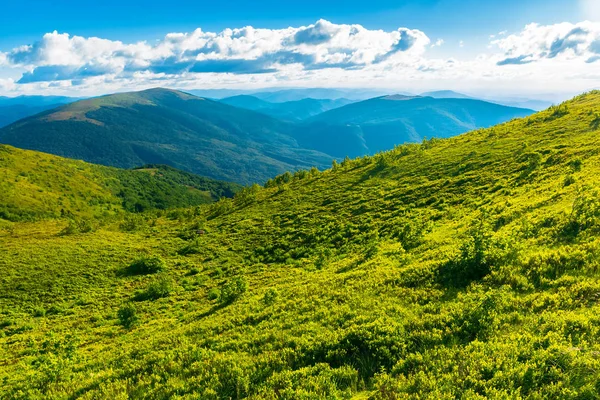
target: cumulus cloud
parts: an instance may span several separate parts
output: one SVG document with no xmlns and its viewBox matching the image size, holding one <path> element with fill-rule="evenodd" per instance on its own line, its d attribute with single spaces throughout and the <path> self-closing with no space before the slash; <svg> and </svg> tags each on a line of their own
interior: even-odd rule
<svg viewBox="0 0 600 400">
<path fill-rule="evenodd" d="M 88 38 L 55 32 L 45 34 L 41 40 L 31 45 L 22 46 L 0 56 L 0 62 L 27 69 L 18 82 L 27 83 L 85 79 L 96 76 L 111 75 L 124 78 L 143 71 L 159 74 L 175 75 L 202 73 L 257 74 L 278 72 L 289 65 L 296 65 L 305 70 L 317 70 L 331 68 L 354 69 L 405 57 L 413 57 L 421 55 L 430 42 L 428 37 L 421 31 L 402 28 L 389 32 L 378 30 L 369 30 L 359 25 L 339 25 L 320 19 L 314 25 L 276 30 L 247 27 L 239 29 L 227 29 L 219 33 L 208 32 L 198 29 L 190 33 L 171 33 L 158 43 L 150 45 L 146 42 L 130 44 L 93 37 Z"/>
<path fill-rule="evenodd" d="M 56 32 L 47 33 L 36 42 L 0 53 L 0 91 L 13 93 L 80 94 L 90 95 L 160 86 L 179 88 L 223 87 L 314 86 L 376 86 L 418 92 L 443 88 L 468 91 L 471 87 L 521 91 L 525 88 L 540 88 L 546 91 L 566 88 L 581 91 L 597 86 L 600 79 L 600 23 L 587 22 L 546 25 L 530 24 L 518 33 L 499 32 L 478 50 L 476 44 L 466 38 L 455 46 L 432 50 L 444 44 L 442 37 L 433 43 L 423 31 L 401 27 L 395 30 L 371 30 L 358 25 L 336 24 L 320 19 L 312 25 L 279 29 L 259 29 L 252 27 L 211 32 L 199 29 L 186 33 L 170 33 L 159 41 L 129 43 L 92 37 L 87 38 Z M 456 51 L 458 59 L 452 57 L 451 51 Z"/>
<path fill-rule="evenodd" d="M 498 65 L 521 64 L 526 64 L 546 59 L 575 60 L 582 60 L 589 63 L 595 62 L 600 54 L 600 24 L 587 21 L 576 24 L 564 23 L 544 26 L 536 24 L 527 25 L 523 31 L 492 42 L 504 52 L 503 59 L 498 61 Z"/>
</svg>

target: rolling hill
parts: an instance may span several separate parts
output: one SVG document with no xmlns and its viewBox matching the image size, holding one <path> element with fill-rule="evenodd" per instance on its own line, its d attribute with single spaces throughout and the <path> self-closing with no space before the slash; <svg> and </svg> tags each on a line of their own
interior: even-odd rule
<svg viewBox="0 0 600 400">
<path fill-rule="evenodd" d="M 170 167 L 158 165 L 150 165 L 134 170 L 124 170 L 85 163 L 38 152 L 18 149 L 0 144 L 0 218 L 13 221 L 63 216 L 67 215 L 83 217 L 105 217 L 126 211 L 139 212 L 149 209 L 163 209 L 196 205 L 213 202 L 223 197 L 232 197 L 241 187 L 235 184 L 216 181 L 176 170 Z"/>
<path fill-rule="evenodd" d="M 59 220 L 0 224 L 0 398 L 147 398 L 268 399 L 529 398 L 593 399 L 600 396 L 600 260 L 600 92 L 592 92 L 528 117 L 455 137 L 400 146 L 389 152 L 345 161 L 324 172 L 314 170 L 286 173 L 260 187 L 246 188 L 232 199 L 159 216 L 148 212 L 145 226 L 131 232 L 110 221 L 90 232 L 61 236 L 68 222 Z M 72 195 L 67 185 L 63 196 Z"/>
<path fill-rule="evenodd" d="M 220 100 L 223 103 L 238 107 L 255 111 L 268 115 L 281 120 L 296 122 L 304 120 L 327 111 L 353 103 L 353 101 L 344 98 L 332 100 L 328 99 L 317 99 L 307 98 L 299 100 L 277 103 L 272 103 L 253 96 L 243 95 L 230 97 Z"/>
<path fill-rule="evenodd" d="M 165 164 L 211 178 L 237 182 L 243 184 L 263 181 L 287 170 L 328 165 L 331 158 L 324 154 L 300 148 L 295 140 L 289 134 L 291 127 L 287 124 L 264 115 L 180 92 L 164 89 L 153 89 L 140 92 L 115 94 L 76 102 L 19 121 L 0 130 L 0 142 L 21 148 L 41 151 L 61 156 L 79 159 L 93 163 L 128 168 L 151 164 Z"/>
<path fill-rule="evenodd" d="M 372 99 L 352 104 L 323 113 L 309 119 L 297 130 L 296 137 L 301 146 L 324 152 L 337 157 L 353 157 L 385 151 L 403 143 L 419 142 L 426 138 L 448 138 L 478 128 L 491 126 L 515 118 L 522 117 L 532 114 L 532 110 L 513 108 L 473 99 L 435 99 L 431 97 L 392 95 Z"/>
</svg>

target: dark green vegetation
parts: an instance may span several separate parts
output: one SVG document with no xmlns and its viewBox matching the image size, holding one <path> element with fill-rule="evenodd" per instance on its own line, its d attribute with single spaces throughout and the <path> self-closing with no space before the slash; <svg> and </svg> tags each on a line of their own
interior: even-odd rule
<svg viewBox="0 0 600 400">
<path fill-rule="evenodd" d="M 176 170 L 170 167 L 157 165 L 150 165 L 134 170 L 125 170 L 95 165 L 36 152 L 17 149 L 9 146 L 0 145 L 0 219 L 15 221 L 53 217 L 84 218 L 98 217 L 107 218 L 123 213 L 123 211 L 138 212 L 151 209 L 164 209 L 209 203 L 224 197 L 231 197 L 240 189 L 240 185 L 212 180 Z M 73 226 L 67 232 L 81 230 L 81 226 Z"/>
<path fill-rule="evenodd" d="M 248 187 L 230 200 L 158 214 L 146 212 L 136 230 L 125 229 L 127 220 L 108 223 L 87 233 L 61 235 L 69 222 L 58 220 L 0 224 L 0 397 L 13 399 L 48 398 L 228 399 L 417 398 L 445 399 L 522 398 L 594 399 L 600 397 L 600 195 L 596 190 L 600 177 L 600 92 L 594 92 L 530 117 L 449 139 L 402 146 L 383 154 L 335 163 L 331 170 L 288 173 L 268 182 L 266 188 Z"/>
<path fill-rule="evenodd" d="M 354 102 L 344 98 L 332 100 L 330 99 L 317 99 L 307 98 L 299 100 L 279 103 L 274 103 L 263 100 L 253 96 L 245 95 L 240 95 L 219 100 L 222 102 L 237 107 L 256 111 L 282 120 L 294 122 L 301 121 L 329 110 L 338 108 Z"/>
<path fill-rule="evenodd" d="M 354 157 L 388 150 L 399 144 L 421 141 L 425 138 L 448 138 L 477 128 L 488 127 L 518 117 L 522 117 L 532 114 L 532 110 L 514 108 L 472 99 L 417 97 L 396 95 L 381 97 L 355 103 L 320 114 L 307 120 L 295 135 L 302 146 L 324 152 L 340 158 L 347 156 Z"/>
<path fill-rule="evenodd" d="M 165 89 L 153 89 L 140 92 L 117 94 L 75 102 L 20 121 L 0 130 L 0 142 L 22 148 L 40 151 L 99 164 L 127 168 L 136 167 L 147 164 L 165 164 L 211 178 L 244 183 L 262 182 L 284 171 L 329 164 L 331 157 L 314 151 L 299 148 L 295 140 L 289 135 L 290 125 L 261 114 L 179 92 Z"/>
</svg>

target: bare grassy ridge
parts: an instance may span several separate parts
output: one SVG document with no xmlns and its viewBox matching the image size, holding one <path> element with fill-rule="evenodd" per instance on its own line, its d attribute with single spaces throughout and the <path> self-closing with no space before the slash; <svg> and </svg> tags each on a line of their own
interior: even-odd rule
<svg viewBox="0 0 600 400">
<path fill-rule="evenodd" d="M 0 224 L 0 382 L 0 398 L 215 398 L 376 398 L 543 398 L 590 399 L 600 397 L 600 295 L 599 262 L 600 198 L 597 192 L 600 174 L 600 93 L 593 92 L 533 116 L 453 138 L 400 147 L 375 156 L 343 161 L 324 173 L 314 170 L 282 175 L 262 188 L 245 188 L 232 200 L 111 222 L 89 233 L 61 235 L 67 223 L 59 220 Z M 129 274 L 131 264 L 145 273 Z"/>
</svg>

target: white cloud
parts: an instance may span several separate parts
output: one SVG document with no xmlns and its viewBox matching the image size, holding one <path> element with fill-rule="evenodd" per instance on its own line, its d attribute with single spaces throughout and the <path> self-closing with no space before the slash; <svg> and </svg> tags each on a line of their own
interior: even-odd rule
<svg viewBox="0 0 600 400">
<path fill-rule="evenodd" d="M 435 40 L 437 41 L 431 45 L 432 49 L 434 47 L 440 47 L 446 42 L 442 39 L 437 39 L 439 40 Z"/>
<path fill-rule="evenodd" d="M 14 93 L 76 94 L 87 95 L 160 86 L 179 88 L 295 86 L 369 86 L 420 92 L 432 89 L 468 90 L 473 87 L 498 91 L 509 90 L 580 91 L 599 86 L 600 79 L 596 57 L 600 55 L 600 24 L 588 22 L 547 25 L 529 24 L 520 32 L 511 35 L 501 32 L 490 38 L 489 46 L 481 45 L 482 54 L 475 55 L 475 44 L 468 42 L 468 51 L 445 47 L 446 58 L 432 58 L 432 53 L 441 54 L 441 50 L 430 50 L 445 44 L 442 39 L 431 42 L 425 32 L 407 28 L 388 31 L 367 29 L 359 25 L 343 25 L 321 20 L 308 26 L 279 29 L 259 29 L 251 27 L 228 29 L 218 33 L 198 29 L 187 33 L 170 33 L 159 41 L 130 43 L 99 38 L 88 38 L 55 32 L 46 34 L 38 41 L 0 54 L 0 80 L 0 91 Z M 460 60 L 452 57 L 451 50 L 460 54 Z M 459 41 L 459 47 L 465 46 L 465 41 Z"/>
<path fill-rule="evenodd" d="M 581 60 L 590 63 L 600 60 L 600 23 L 594 23 L 586 21 L 577 24 L 565 23 L 544 26 L 536 24 L 527 25 L 523 31 L 492 42 L 504 52 L 504 58 L 498 61 L 498 65 L 519 64 L 527 64 L 545 59 L 570 60 Z"/>
<path fill-rule="evenodd" d="M 355 69 L 390 61 L 419 57 L 431 41 L 423 32 L 404 28 L 389 32 L 378 30 L 368 30 L 359 25 L 338 25 L 320 19 L 314 25 L 276 30 L 247 27 L 239 29 L 227 29 L 219 33 L 205 32 L 199 29 L 189 33 L 171 33 L 154 45 L 143 42 L 131 44 L 92 37 L 86 38 L 55 32 L 44 35 L 42 39 L 32 45 L 22 46 L 4 54 L 5 63 L 29 69 L 18 82 L 23 83 L 44 82 L 65 80 L 78 81 L 97 76 L 114 75 L 125 78 L 141 71 L 174 76 L 187 74 L 206 73 L 256 74 L 277 72 L 290 65 L 299 65 L 305 70 L 318 70 L 330 68 Z"/>
</svg>

